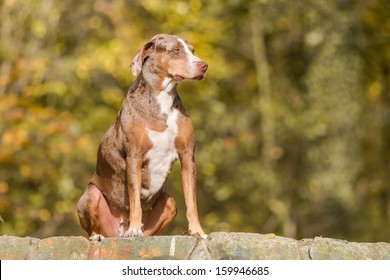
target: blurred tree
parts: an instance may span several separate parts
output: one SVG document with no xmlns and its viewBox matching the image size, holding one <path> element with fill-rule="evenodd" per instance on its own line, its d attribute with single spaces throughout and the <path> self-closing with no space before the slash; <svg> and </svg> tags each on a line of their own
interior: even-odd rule
<svg viewBox="0 0 390 280">
<path fill-rule="evenodd" d="M 321 232 L 329 232 L 333 235 L 348 235 L 352 221 L 351 215 L 356 209 L 355 185 L 361 166 L 359 120 L 362 100 L 361 73 L 361 60 L 358 47 L 361 37 L 359 25 L 361 16 L 361 3 L 357 1 L 340 1 L 336 2 L 312 1 L 307 12 L 308 27 L 305 37 L 306 52 L 310 61 L 305 79 L 305 83 L 307 87 L 307 109 L 301 121 L 305 128 L 302 132 L 308 144 L 305 159 L 307 190 L 300 194 L 307 199 L 300 206 L 307 211 L 307 218 L 305 222 L 309 227 L 303 226 L 302 230 L 306 235 L 321 234 Z"/>
<path fill-rule="evenodd" d="M 364 86 L 364 104 L 360 118 L 361 132 L 364 138 L 361 144 L 363 167 L 356 189 L 360 208 L 355 217 L 353 225 L 354 235 L 362 239 L 388 240 L 390 229 L 389 219 L 390 215 L 390 167 L 389 163 L 390 153 L 390 57 L 390 2 L 385 0 L 371 0 L 366 2 L 366 8 L 363 13 L 362 24 L 364 35 L 364 39 L 361 50 L 364 68 L 362 74 L 362 82 Z"/>
</svg>

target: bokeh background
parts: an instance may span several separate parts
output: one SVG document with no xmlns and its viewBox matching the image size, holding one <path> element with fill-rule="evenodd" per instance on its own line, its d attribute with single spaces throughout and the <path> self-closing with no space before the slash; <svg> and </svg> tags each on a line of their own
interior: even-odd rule
<svg viewBox="0 0 390 280">
<path fill-rule="evenodd" d="M 102 136 L 114 120 L 129 86 L 134 81 L 129 66 L 138 49 L 154 35 L 160 33 L 173 33 L 182 36 L 195 46 L 197 55 L 209 64 L 208 76 L 202 81 L 179 85 L 179 92 L 195 126 L 197 143 L 198 189 L 198 206 L 202 223 L 206 231 L 233 231 L 270 233 L 297 238 L 322 236 L 361 241 L 390 241 L 390 2 L 386 0 L 303 0 L 299 1 L 277 0 L 158 0 L 65 1 L 43 0 L 2 0 L 0 4 L 0 234 L 42 237 L 56 235 L 85 235 L 78 223 L 76 204 L 94 171 L 97 147 Z M 165 234 L 186 234 L 187 226 L 180 176 L 180 164 L 176 163 L 165 187 L 174 195 L 179 208 L 178 216 Z"/>
</svg>

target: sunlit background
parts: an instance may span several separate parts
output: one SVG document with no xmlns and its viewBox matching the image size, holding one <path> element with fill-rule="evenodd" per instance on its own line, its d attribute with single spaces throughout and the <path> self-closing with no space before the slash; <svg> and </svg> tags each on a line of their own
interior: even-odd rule
<svg viewBox="0 0 390 280">
<path fill-rule="evenodd" d="M 105 1 L 3 0 L 0 5 L 0 234 L 43 238 L 55 235 L 86 235 L 79 225 L 76 210 L 76 204 L 94 171 L 98 144 L 102 136 L 114 120 L 129 86 L 134 81 L 129 66 L 138 49 L 154 35 L 160 33 L 172 33 L 182 36 L 194 45 L 197 55 L 210 65 L 205 80 L 179 85 L 178 89 L 183 102 L 194 123 L 197 142 L 196 156 L 198 169 L 198 206 L 202 223 L 206 232 L 227 231 L 270 233 L 297 238 L 324 236 L 359 241 L 390 241 L 390 2 L 386 0 L 306 0 L 298 1 L 276 0 L 246 0 L 137 1 L 125 0 Z M 178 215 L 165 234 L 186 234 L 187 226 L 180 176 L 180 164 L 176 163 L 165 187 L 173 194 L 178 205 Z"/>
</svg>

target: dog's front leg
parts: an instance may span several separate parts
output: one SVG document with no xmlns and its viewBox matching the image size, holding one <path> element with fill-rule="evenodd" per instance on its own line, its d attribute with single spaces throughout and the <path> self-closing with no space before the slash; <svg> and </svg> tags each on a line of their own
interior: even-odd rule
<svg viewBox="0 0 390 280">
<path fill-rule="evenodd" d="M 126 169 L 127 183 L 129 199 L 129 206 L 130 210 L 129 217 L 130 222 L 128 230 L 124 234 L 125 237 L 134 236 L 143 236 L 142 227 L 143 229 L 142 218 L 142 212 L 140 196 L 141 189 L 142 175 L 141 168 L 142 164 L 142 160 L 134 157 L 127 157 L 126 162 Z"/>
<path fill-rule="evenodd" d="M 190 151 L 183 154 L 181 159 L 182 171 L 182 181 L 186 207 L 186 215 L 189 225 L 189 233 L 195 236 L 199 236 L 203 238 L 207 238 L 207 236 L 204 232 L 200 224 L 198 214 L 197 207 L 196 184 L 196 170 L 194 154 L 192 149 L 191 153 Z"/>
</svg>

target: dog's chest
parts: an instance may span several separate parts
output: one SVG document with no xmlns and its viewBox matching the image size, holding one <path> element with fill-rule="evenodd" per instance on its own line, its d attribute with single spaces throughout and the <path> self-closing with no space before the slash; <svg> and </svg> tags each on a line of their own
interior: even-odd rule
<svg viewBox="0 0 390 280">
<path fill-rule="evenodd" d="M 152 144 L 152 148 L 147 152 L 146 159 L 148 164 L 149 188 L 142 189 L 141 194 L 142 198 L 146 199 L 160 190 L 166 179 L 174 162 L 178 157 L 175 145 L 175 139 L 178 133 L 178 129 L 177 120 L 179 112 L 177 109 L 171 109 L 172 103 L 169 99 L 169 96 L 162 96 L 159 101 L 161 106 L 161 112 L 167 114 L 167 126 L 165 130 L 161 132 L 148 129 L 148 136 Z"/>
</svg>

